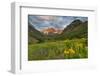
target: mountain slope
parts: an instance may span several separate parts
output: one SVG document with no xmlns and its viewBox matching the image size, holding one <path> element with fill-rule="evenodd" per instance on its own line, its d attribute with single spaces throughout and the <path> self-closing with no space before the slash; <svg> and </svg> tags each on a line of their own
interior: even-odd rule
<svg viewBox="0 0 100 76">
<path fill-rule="evenodd" d="M 28 24 L 28 41 L 30 44 L 33 43 L 38 43 L 44 41 L 44 37 L 42 33 L 37 30 L 29 23 Z"/>
<path fill-rule="evenodd" d="M 87 38 L 88 32 L 88 25 L 87 27 L 88 23 L 87 21 L 85 22 L 83 22 L 79 20 L 76 20 L 74 21 L 64 29 L 61 35 L 63 39 L 67 38 L 71 39 L 76 38 Z"/>
</svg>

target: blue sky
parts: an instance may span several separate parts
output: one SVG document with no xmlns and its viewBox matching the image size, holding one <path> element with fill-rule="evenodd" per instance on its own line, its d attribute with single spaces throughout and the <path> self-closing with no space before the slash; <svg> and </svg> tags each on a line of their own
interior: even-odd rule
<svg viewBox="0 0 100 76">
<path fill-rule="evenodd" d="M 77 19 L 81 20 L 83 22 L 88 20 L 88 18 L 87 17 L 73 16 L 44 16 L 40 15 L 42 16 L 38 15 L 28 15 L 28 22 L 32 24 L 32 26 L 34 26 L 37 30 L 41 30 L 49 27 L 49 28 L 53 27 L 54 28 L 63 29 L 73 21 Z"/>
</svg>

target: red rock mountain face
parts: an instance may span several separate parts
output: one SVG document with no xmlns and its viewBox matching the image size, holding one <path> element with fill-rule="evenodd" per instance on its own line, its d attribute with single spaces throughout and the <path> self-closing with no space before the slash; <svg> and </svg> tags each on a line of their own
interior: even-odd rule
<svg viewBox="0 0 100 76">
<path fill-rule="evenodd" d="M 40 32 L 44 32 L 43 33 L 48 35 L 49 34 L 61 34 L 62 32 L 62 30 L 53 28 L 46 28 L 48 29 L 44 29 Z"/>
</svg>

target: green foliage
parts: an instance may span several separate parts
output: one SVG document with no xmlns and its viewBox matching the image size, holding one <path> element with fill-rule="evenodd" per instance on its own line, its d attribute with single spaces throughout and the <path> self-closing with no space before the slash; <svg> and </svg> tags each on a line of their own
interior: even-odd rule
<svg viewBox="0 0 100 76">
<path fill-rule="evenodd" d="M 56 59 L 68 59 L 83 58 L 87 58 L 88 56 L 88 52 L 86 40 L 87 39 L 84 38 L 80 39 L 68 40 L 60 41 L 52 42 L 48 42 L 36 44 L 30 44 L 28 48 L 28 60 L 41 60 Z M 66 52 L 70 51 L 69 52 L 69 53 Z M 71 49 L 73 50 L 70 50 Z"/>
</svg>

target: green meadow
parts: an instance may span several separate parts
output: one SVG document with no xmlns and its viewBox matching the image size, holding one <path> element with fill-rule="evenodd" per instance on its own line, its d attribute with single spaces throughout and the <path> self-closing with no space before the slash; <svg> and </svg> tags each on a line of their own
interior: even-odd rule
<svg viewBox="0 0 100 76">
<path fill-rule="evenodd" d="M 34 60 L 47 60 L 50 59 L 48 60 L 53 59 L 51 60 L 56 59 L 78 59 L 82 58 L 80 59 L 84 58 L 88 58 L 88 48 L 86 47 L 88 47 L 87 43 L 87 39 L 86 38 L 82 38 L 80 39 L 76 39 L 68 40 L 70 39 L 63 40 L 59 41 L 61 40 L 57 41 L 48 41 L 40 43 L 30 44 L 28 46 L 28 60 L 31 60 L 29 61 Z"/>
</svg>

